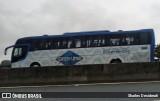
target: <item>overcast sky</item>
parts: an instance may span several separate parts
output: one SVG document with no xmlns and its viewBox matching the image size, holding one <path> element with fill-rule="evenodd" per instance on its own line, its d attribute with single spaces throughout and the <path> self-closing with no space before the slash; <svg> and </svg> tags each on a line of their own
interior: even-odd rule
<svg viewBox="0 0 160 101">
<path fill-rule="evenodd" d="M 153 28 L 155 32 L 156 38 L 156 44 L 160 44 L 160 0 L 0 0 L 0 61 L 6 59 L 10 59 L 11 49 L 8 53 L 8 56 L 4 56 L 4 49 L 8 46 L 13 45 L 18 38 L 29 36 L 34 36 L 48 34 L 48 35 L 61 34 L 65 32 L 83 31 L 104 30 L 116 31 L 119 30 L 135 30 L 140 29 Z"/>
</svg>

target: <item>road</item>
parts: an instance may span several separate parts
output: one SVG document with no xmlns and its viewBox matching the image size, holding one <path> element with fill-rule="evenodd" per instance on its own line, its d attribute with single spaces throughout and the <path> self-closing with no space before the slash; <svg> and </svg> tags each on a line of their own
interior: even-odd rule
<svg viewBox="0 0 160 101">
<path fill-rule="evenodd" d="M 91 84 L 82 84 L 64 85 L 52 85 L 40 86 L 36 86 L 30 87 L 32 86 L 26 87 L 2 87 L 0 88 L 0 92 L 40 92 L 38 93 L 43 92 L 160 92 L 160 82 L 156 81 L 158 82 L 153 81 L 155 82 L 143 82 L 135 83 L 137 82 L 127 83 L 109 83 Z M 37 101 L 45 101 L 43 100 L 52 101 L 160 101 L 160 98 L 46 98 L 44 99 L 2 99 L 5 101 L 5 100 L 8 101 L 8 100 L 13 101 L 13 100 L 26 101 L 30 100 Z M 160 95 L 158 96 L 160 97 Z"/>
</svg>

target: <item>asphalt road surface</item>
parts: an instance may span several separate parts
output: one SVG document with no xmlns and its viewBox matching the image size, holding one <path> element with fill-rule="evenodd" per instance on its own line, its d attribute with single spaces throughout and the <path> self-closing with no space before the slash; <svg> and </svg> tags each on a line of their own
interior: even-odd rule
<svg viewBox="0 0 160 101">
<path fill-rule="evenodd" d="M 160 101 L 160 82 L 156 81 L 152 82 L 141 82 L 135 83 L 137 82 L 127 83 L 109 83 L 91 84 L 81 84 L 63 85 L 48 85 L 42 86 L 16 87 L 1 87 L 0 90 L 1 93 L 5 92 L 10 93 L 18 92 L 19 93 L 28 92 L 30 93 L 35 92 L 40 94 L 45 92 L 46 94 L 48 91 L 51 96 L 52 94 L 52 93 L 57 92 L 60 94 L 62 93 L 63 94 L 62 98 L 55 98 L 53 94 L 53 97 L 53 98 L 32 99 L 24 98 L 23 99 L 17 98 L 10 98 L 12 99 L 6 98 L 0 99 L 0 101 L 31 101 L 45 101 L 43 100 L 50 101 Z M 158 92 L 157 94 L 159 98 L 155 97 L 156 98 L 151 97 L 153 98 L 132 97 L 120 98 L 121 97 L 115 98 L 118 96 L 124 93 L 128 93 L 127 95 L 131 93 L 132 95 L 132 92 L 140 94 L 148 93 L 147 94 L 151 93 Z M 99 95 L 102 94 L 97 92 L 110 92 L 113 97 L 115 93 L 116 94 L 115 97 L 111 98 L 102 98 L 98 97 L 98 93 Z M 76 96 L 77 96 L 76 93 L 88 96 L 89 95 L 93 97 L 89 98 L 91 97 L 87 98 L 85 97 L 83 98 L 73 98 Z M 63 98 L 65 95 L 70 94 L 76 95 L 72 98 Z M 91 95 L 93 94 L 97 94 L 95 96 Z M 103 93 L 103 95 L 106 94 L 108 93 Z M 89 92 L 91 93 L 88 93 Z M 85 94 L 82 94 L 83 93 Z"/>
</svg>

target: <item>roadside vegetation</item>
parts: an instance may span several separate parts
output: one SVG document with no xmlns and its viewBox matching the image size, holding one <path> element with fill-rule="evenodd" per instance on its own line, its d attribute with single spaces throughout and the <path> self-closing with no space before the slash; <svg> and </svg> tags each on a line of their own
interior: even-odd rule
<svg viewBox="0 0 160 101">
<path fill-rule="evenodd" d="M 3 60 L 0 65 L 0 68 L 5 67 L 11 67 L 11 61 L 9 60 Z"/>
<path fill-rule="evenodd" d="M 156 44 L 155 51 L 155 55 L 160 61 L 160 44 L 158 44 L 157 46 Z"/>
</svg>

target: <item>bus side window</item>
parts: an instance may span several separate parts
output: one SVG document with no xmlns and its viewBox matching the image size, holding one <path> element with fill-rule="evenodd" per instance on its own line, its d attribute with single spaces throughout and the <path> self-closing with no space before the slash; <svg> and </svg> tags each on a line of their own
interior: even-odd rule
<svg viewBox="0 0 160 101">
<path fill-rule="evenodd" d="M 150 33 L 141 33 L 139 34 L 140 36 L 140 44 L 143 44 L 141 45 L 145 44 L 149 44 L 150 43 L 150 39 L 151 37 Z"/>
<path fill-rule="evenodd" d="M 137 32 L 134 36 L 135 40 L 134 38 L 134 44 L 137 45 L 139 44 L 139 37 Z"/>
<path fill-rule="evenodd" d="M 75 41 L 75 45 L 77 48 L 81 47 L 81 40 L 77 39 Z"/>
<path fill-rule="evenodd" d="M 54 40 L 52 48 L 53 47 L 55 48 L 53 49 L 58 49 L 59 45 L 59 42 L 55 41 Z"/>
<path fill-rule="evenodd" d="M 83 48 L 87 47 L 87 41 L 85 37 L 84 37 L 82 38 L 81 39 L 81 47 Z"/>
<path fill-rule="evenodd" d="M 88 38 L 86 41 L 86 47 L 89 47 L 90 45 L 90 40 Z"/>
<path fill-rule="evenodd" d="M 62 45 L 62 46 L 63 49 L 67 48 L 67 41 L 65 40 L 63 40 Z"/>
<path fill-rule="evenodd" d="M 98 47 L 103 46 L 101 47 L 105 46 L 105 36 L 101 36 L 97 37 L 97 45 Z"/>
<path fill-rule="evenodd" d="M 132 34 L 130 35 L 126 35 L 122 40 L 123 45 L 134 45 L 138 44 L 138 37 L 136 35 L 138 34 Z"/>
<path fill-rule="evenodd" d="M 40 45 L 41 41 L 38 39 L 36 39 L 32 41 L 31 51 L 40 50 Z"/>
<path fill-rule="evenodd" d="M 67 46 L 69 48 L 71 48 L 72 41 L 70 40 L 69 39 Z"/>
<path fill-rule="evenodd" d="M 50 39 L 48 42 L 48 49 L 57 49 L 57 45 L 58 46 L 56 41 L 54 39 Z"/>
<path fill-rule="evenodd" d="M 122 35 L 121 35 L 115 34 L 117 35 L 111 35 L 109 38 L 109 46 L 118 46 L 122 45 Z"/>
<path fill-rule="evenodd" d="M 129 44 L 128 43 L 126 39 L 126 38 L 125 36 L 122 40 L 122 44 L 125 45 Z"/>
<path fill-rule="evenodd" d="M 58 48 L 61 49 L 63 48 L 63 41 L 62 40 L 57 43 L 59 43 Z"/>
<path fill-rule="evenodd" d="M 81 44 L 83 48 L 87 47 L 87 43 L 84 39 L 84 41 L 81 41 Z"/>
<path fill-rule="evenodd" d="M 40 41 L 40 45 L 39 48 L 40 50 L 44 50 L 48 48 L 48 44 L 46 39 L 42 39 L 44 40 Z"/>
<path fill-rule="evenodd" d="M 126 45 L 130 45 L 131 43 L 131 37 L 126 37 L 125 39 L 125 43 Z"/>
<path fill-rule="evenodd" d="M 86 42 L 86 47 L 92 47 L 92 38 L 90 37 L 89 36 Z"/>
<path fill-rule="evenodd" d="M 93 43 L 93 47 L 97 47 L 104 46 L 104 39 L 103 39 L 98 38 L 94 40 Z"/>
<path fill-rule="evenodd" d="M 91 41 L 91 45 L 89 46 L 94 47 L 95 47 L 97 43 L 97 40 L 93 39 Z"/>
<path fill-rule="evenodd" d="M 114 38 L 110 39 L 110 45 L 112 46 L 116 46 L 120 45 L 120 39 L 118 38 Z"/>
<path fill-rule="evenodd" d="M 87 38 L 87 42 L 86 40 L 87 47 L 92 47 L 96 46 L 96 40 L 94 36 L 90 36 L 88 37 Z"/>
<path fill-rule="evenodd" d="M 72 40 L 70 44 L 70 48 L 75 48 L 75 44 L 76 45 L 74 40 Z"/>
<path fill-rule="evenodd" d="M 101 38 L 98 40 L 98 46 L 105 46 L 105 39 Z"/>
<path fill-rule="evenodd" d="M 68 44 L 67 40 L 66 40 L 60 39 L 62 40 L 57 41 L 55 45 L 57 45 L 57 49 L 64 49 L 68 48 Z"/>
<path fill-rule="evenodd" d="M 104 43 L 105 41 L 104 46 L 110 46 L 110 36 L 108 35 L 107 34 L 104 38 Z"/>
</svg>

